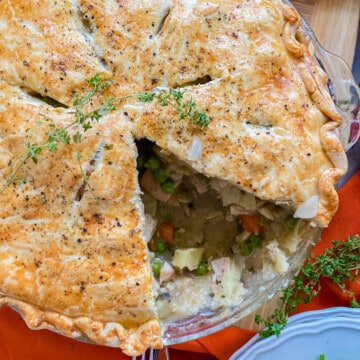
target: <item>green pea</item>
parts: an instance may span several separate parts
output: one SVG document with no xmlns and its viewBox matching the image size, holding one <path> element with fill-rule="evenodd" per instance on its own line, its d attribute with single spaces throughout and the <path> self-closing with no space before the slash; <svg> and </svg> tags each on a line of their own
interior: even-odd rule
<svg viewBox="0 0 360 360">
<path fill-rule="evenodd" d="M 155 277 L 159 277 L 160 276 L 160 272 L 162 267 L 162 265 L 161 261 L 156 260 L 154 261 L 153 261 L 151 265 L 152 267 L 153 274 Z"/>
<path fill-rule="evenodd" d="M 260 234 L 251 234 L 245 241 L 240 244 L 240 253 L 242 256 L 246 256 L 250 255 L 252 251 L 256 248 L 258 248 L 261 246 L 263 238 Z"/>
<path fill-rule="evenodd" d="M 245 256 L 249 256 L 251 253 L 252 249 L 250 247 L 248 242 L 244 241 L 241 243 L 240 244 L 240 255 Z"/>
<path fill-rule="evenodd" d="M 290 230 L 294 230 L 295 227 L 299 219 L 295 218 L 294 217 L 290 215 L 291 216 L 289 216 L 285 219 L 285 223 L 286 227 Z"/>
<path fill-rule="evenodd" d="M 156 241 L 156 246 L 155 251 L 160 254 L 164 253 L 168 248 L 168 246 L 166 242 L 160 239 Z"/>
<path fill-rule="evenodd" d="M 166 168 L 160 167 L 162 168 L 156 169 L 153 173 L 154 179 L 159 183 L 161 184 L 166 181 L 166 180 L 168 177 L 168 172 Z"/>
<path fill-rule="evenodd" d="M 240 243 L 240 253 L 242 256 L 246 256 L 250 255 L 252 250 L 249 245 L 247 241 L 243 241 L 245 242 Z"/>
<path fill-rule="evenodd" d="M 200 276 L 203 276 L 207 274 L 208 272 L 208 267 L 207 263 L 203 261 L 202 263 L 201 261 L 196 270 L 196 274 Z"/>
<path fill-rule="evenodd" d="M 145 154 L 139 154 L 139 156 L 137 158 L 137 169 L 139 170 L 145 167 L 146 158 Z"/>
<path fill-rule="evenodd" d="M 262 236 L 257 234 L 251 234 L 247 240 L 245 241 L 248 242 L 250 249 L 252 250 L 261 246 L 262 240 Z"/>
<path fill-rule="evenodd" d="M 166 179 L 162 184 L 161 182 L 161 187 L 163 191 L 169 194 L 173 194 L 175 191 L 175 186 L 174 181 L 170 178 Z"/>
<path fill-rule="evenodd" d="M 160 159 L 153 155 L 146 161 L 145 166 L 146 167 L 152 171 L 154 171 L 160 168 L 161 164 L 161 163 Z"/>
</svg>

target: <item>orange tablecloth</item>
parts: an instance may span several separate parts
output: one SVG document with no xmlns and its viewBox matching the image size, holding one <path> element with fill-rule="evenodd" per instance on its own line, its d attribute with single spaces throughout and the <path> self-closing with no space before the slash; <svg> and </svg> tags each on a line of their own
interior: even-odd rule
<svg viewBox="0 0 360 360">
<path fill-rule="evenodd" d="M 81 343 L 58 335 L 46 330 L 32 331 L 28 329 L 18 314 L 4 306 L 0 311 L 0 360 L 23 360 L 27 359 L 46 360 L 103 360 L 129 360 L 130 358 L 122 354 L 120 350 Z M 360 234 L 360 170 L 358 170 L 345 184 L 339 191 L 340 205 L 337 213 L 330 225 L 323 233 L 321 241 L 315 247 L 313 252 L 318 254 L 331 244 L 331 239 L 344 240 L 350 235 Z M 209 360 L 218 359 L 225 360 L 237 349 L 253 336 L 254 332 L 247 330 L 235 328 L 229 328 L 199 340 L 186 343 L 170 349 L 171 360 L 185 359 L 190 360 Z M 340 293 L 328 283 L 324 282 L 322 292 L 309 304 L 299 306 L 297 312 L 325 308 L 335 306 L 349 306 L 348 298 Z M 360 282 L 354 284 L 359 296 L 358 300 L 360 303 Z"/>
</svg>

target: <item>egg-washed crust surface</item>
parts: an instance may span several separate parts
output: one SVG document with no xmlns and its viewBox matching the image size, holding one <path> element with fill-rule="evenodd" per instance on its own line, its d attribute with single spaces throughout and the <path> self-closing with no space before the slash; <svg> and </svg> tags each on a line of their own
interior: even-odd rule
<svg viewBox="0 0 360 360">
<path fill-rule="evenodd" d="M 141 352 L 145 347 L 161 345 L 159 324 L 155 310 L 155 297 L 146 244 L 142 236 L 143 217 L 136 171 L 136 147 L 125 122 L 118 115 L 106 117 L 83 136 L 80 148 L 82 167 L 89 177 L 93 193 L 84 189 L 84 181 L 75 154 L 77 150 L 75 145 L 62 145 L 57 151 L 45 153 L 36 165 L 29 160 L 17 174 L 19 178 L 1 194 L 1 224 L 0 239 L 1 285 L 2 303 L 13 304 L 21 310 L 31 327 L 50 327 L 72 337 L 83 336 L 103 345 L 120 346 L 127 352 Z M 2 107 L 0 112 L 1 150 L 1 165 L 2 177 L 7 178 L 11 175 L 12 167 L 8 165 L 24 150 L 24 145 L 29 133 L 26 129 L 32 129 L 31 140 L 41 142 L 47 126 L 37 125 L 44 115 L 63 127 L 72 122 L 74 116 L 68 111 L 52 109 L 36 102 L 18 89 L 0 82 L 0 95 Z"/>
<path fill-rule="evenodd" d="M 89 180 L 96 199 L 86 187 L 77 162 L 74 145 L 63 145 L 55 152 L 42 154 L 37 165 L 27 162 L 18 175 L 24 180 L 8 187 L 1 195 L 0 237 L 1 303 L 16 305 L 31 328 L 50 328 L 71 337 L 87 337 L 100 344 L 120 347 L 128 354 L 138 354 L 148 347 L 161 347 L 160 324 L 156 314 L 155 295 L 144 234 L 145 222 L 137 179 L 135 138 L 148 138 L 207 176 L 222 178 L 263 199 L 286 204 L 295 210 L 309 198 L 319 196 L 317 212 L 312 220 L 319 226 L 327 226 L 339 205 L 334 185 L 347 168 L 346 158 L 335 133 L 342 120 L 327 92 L 327 76 L 314 62 L 303 33 L 299 30 L 300 22 L 298 13 L 278 0 L 222 1 L 88 0 L 66 1 L 19 1 L 1 0 L 0 5 L 0 169 L 3 186 L 10 175 L 11 163 L 23 151 L 29 128 L 35 127 L 43 114 L 59 125 L 65 125 L 74 120 L 69 109 L 51 107 L 37 98 L 44 95 L 68 106 L 90 77 L 99 72 L 114 79 L 114 84 L 102 95 L 116 97 L 150 90 L 159 86 L 170 88 L 182 87 L 186 99 L 192 99 L 211 117 L 209 126 L 202 128 L 179 119 L 174 109 L 129 99 L 118 104 L 118 110 L 104 118 L 83 136 L 80 152 L 83 167 L 89 170 Z M 202 140 L 201 160 L 187 161 L 187 153 L 195 136 Z M 40 127 L 31 134 L 40 140 L 45 136 Z"/>
</svg>

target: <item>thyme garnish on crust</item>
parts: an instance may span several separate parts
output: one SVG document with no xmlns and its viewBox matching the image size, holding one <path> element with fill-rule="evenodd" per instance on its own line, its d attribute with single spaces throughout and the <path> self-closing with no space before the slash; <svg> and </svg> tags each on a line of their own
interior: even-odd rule
<svg viewBox="0 0 360 360">
<path fill-rule="evenodd" d="M 155 100 L 162 106 L 171 106 L 175 108 L 177 112 L 178 116 L 180 120 L 185 119 L 189 119 L 194 125 L 198 125 L 203 128 L 209 125 L 210 120 L 206 113 L 202 111 L 197 109 L 195 100 L 191 100 L 187 102 L 183 102 L 183 92 L 178 89 L 169 89 L 157 88 L 150 92 L 145 92 L 141 94 L 135 95 L 139 100 L 143 102 L 151 102 Z"/>
<path fill-rule="evenodd" d="M 298 275 L 293 277 L 293 283 L 288 288 L 284 290 L 281 299 L 280 297 L 281 304 L 267 320 L 257 314 L 255 320 L 257 324 L 265 325 L 265 328 L 259 332 L 260 336 L 265 338 L 274 335 L 279 336 L 281 332 L 287 324 L 289 314 L 295 311 L 297 306 L 302 303 L 309 303 L 314 297 L 318 295 L 321 289 L 321 279 L 328 279 L 350 298 L 349 305 L 356 308 L 360 306 L 356 299 L 354 291 L 348 289 L 348 283 L 355 280 L 359 274 L 360 264 L 360 236 L 349 236 L 346 241 L 332 241 L 333 246 L 325 250 L 323 254 L 317 256 L 311 255 L 308 260 L 302 267 Z"/>
<path fill-rule="evenodd" d="M 93 122 L 97 122 L 105 114 L 115 109 L 114 104 L 114 99 L 109 98 L 98 108 L 85 113 L 84 107 L 90 103 L 96 93 L 105 89 L 112 83 L 112 79 L 101 79 L 101 75 L 97 73 L 94 77 L 86 81 L 90 87 L 89 91 L 81 95 L 75 94 L 73 103 L 74 109 L 73 113 L 75 118 L 74 121 L 68 124 L 64 127 L 57 125 L 54 120 L 42 114 L 40 120 L 32 127 L 26 130 L 25 148 L 24 152 L 13 161 L 11 174 L 8 178 L 4 186 L 0 191 L 0 195 L 16 178 L 19 171 L 30 158 L 36 165 L 39 160 L 39 155 L 45 150 L 53 152 L 58 150 L 60 144 L 68 145 L 72 142 L 76 144 L 76 156 L 82 176 L 86 184 L 89 185 L 87 177 L 80 163 L 81 156 L 80 151 L 80 143 L 82 134 L 91 128 Z M 39 143 L 32 142 L 31 136 L 33 132 L 46 124 L 48 125 L 47 136 L 45 140 Z M 68 130 L 76 125 L 76 131 L 73 136 Z"/>
<path fill-rule="evenodd" d="M 73 104 L 74 121 L 63 127 L 56 124 L 54 120 L 44 115 L 43 114 L 34 127 L 27 129 L 27 135 L 25 141 L 25 149 L 12 163 L 12 170 L 4 186 L 0 191 L 0 194 L 11 184 L 18 178 L 17 174 L 25 163 L 31 159 L 36 165 L 39 160 L 39 156 L 45 149 L 52 152 L 58 150 L 60 144 L 68 145 L 72 143 L 76 145 L 76 157 L 82 177 L 86 185 L 91 190 L 88 177 L 81 165 L 81 157 L 80 146 L 82 137 L 85 132 L 92 128 L 93 124 L 98 122 L 106 114 L 116 110 L 115 103 L 120 102 L 128 98 L 137 98 L 139 101 L 149 103 L 155 101 L 161 106 L 170 106 L 175 107 L 179 120 L 188 119 L 195 125 L 201 126 L 203 128 L 209 124 L 209 118 L 206 113 L 198 109 L 194 100 L 191 100 L 187 102 L 183 101 L 183 93 L 180 89 L 156 88 L 150 92 L 146 92 L 138 94 L 130 94 L 117 99 L 113 98 L 107 98 L 98 108 L 88 111 L 84 110 L 88 107 L 96 94 L 103 91 L 112 84 L 112 78 L 102 79 L 99 72 L 95 76 L 85 81 L 89 86 L 88 91 L 83 94 L 75 94 Z M 31 134 L 37 129 L 46 124 L 48 127 L 45 140 L 39 143 L 31 142 Z M 75 127 L 75 133 L 71 134 L 70 129 Z"/>
</svg>

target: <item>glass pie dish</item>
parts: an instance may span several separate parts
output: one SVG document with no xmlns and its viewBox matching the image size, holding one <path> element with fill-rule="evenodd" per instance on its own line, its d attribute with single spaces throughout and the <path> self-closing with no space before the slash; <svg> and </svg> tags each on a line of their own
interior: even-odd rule
<svg viewBox="0 0 360 360">
<path fill-rule="evenodd" d="M 255 275 L 248 278 L 244 286 L 251 282 L 250 290 L 244 297 L 241 303 L 231 306 L 222 307 L 215 310 L 208 310 L 204 309 L 195 315 L 175 320 L 162 320 L 164 346 L 176 344 L 203 337 L 232 325 L 253 312 L 274 296 L 277 292 L 286 287 L 291 279 L 296 273 L 309 254 L 314 245 L 320 238 L 321 230 L 312 226 L 308 223 L 303 226 L 301 239 L 296 251 L 292 253 L 288 259 L 289 269 L 284 273 L 268 279 Z M 330 53 L 323 48 L 306 22 L 302 18 L 302 27 L 310 38 L 310 47 L 320 67 L 328 74 L 329 79 L 328 88 L 343 118 L 343 122 L 337 134 L 346 152 L 358 141 L 360 132 L 359 108 L 360 104 L 360 91 L 346 62 L 339 57 Z M 289 5 L 293 6 L 289 1 L 284 0 Z"/>
</svg>

